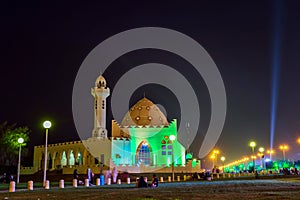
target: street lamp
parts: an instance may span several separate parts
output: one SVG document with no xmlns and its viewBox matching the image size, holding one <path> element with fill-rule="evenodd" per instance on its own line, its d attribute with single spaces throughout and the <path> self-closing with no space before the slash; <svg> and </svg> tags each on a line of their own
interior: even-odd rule
<svg viewBox="0 0 300 200">
<path fill-rule="evenodd" d="M 250 148 L 251 146 L 253 157 L 252 155 L 253 168 L 253 172 L 255 172 L 255 163 L 254 150 L 256 146 L 256 142 L 252 141 L 249 143 Z"/>
<path fill-rule="evenodd" d="M 270 156 L 270 160 L 272 158 L 272 154 L 274 154 L 276 152 L 272 149 L 268 149 L 270 150 L 267 150 L 267 154 L 271 155 Z"/>
<path fill-rule="evenodd" d="M 175 181 L 174 174 L 174 147 L 173 146 L 174 146 L 173 142 L 176 138 L 176 136 L 174 135 L 170 135 L 170 137 L 169 137 L 172 143 L 172 179 L 173 183 Z"/>
<path fill-rule="evenodd" d="M 261 164 L 261 168 L 265 168 L 263 164 L 264 153 L 263 153 L 265 149 L 262 147 L 261 146 L 258 150 L 260 153 Z"/>
<path fill-rule="evenodd" d="M 46 130 L 45 148 L 44 163 L 44 170 L 43 183 L 44 188 L 46 185 L 46 177 L 47 161 L 47 153 L 48 137 L 48 130 L 51 126 L 51 122 L 49 121 L 45 121 L 43 124 L 43 125 Z"/>
<path fill-rule="evenodd" d="M 24 139 L 22 138 L 18 138 L 19 147 L 19 151 L 18 166 L 17 179 L 17 183 L 19 183 L 20 171 L 21 157 L 21 146 L 24 141 Z"/>
<path fill-rule="evenodd" d="M 288 151 L 288 146 L 286 145 L 281 145 L 280 144 L 279 149 L 282 150 L 283 154 L 283 160 L 285 160 L 285 153 L 287 149 Z"/>
<path fill-rule="evenodd" d="M 225 157 L 223 156 L 220 158 L 223 164 L 223 174 L 225 171 L 225 166 L 224 165 Z"/>
<path fill-rule="evenodd" d="M 214 150 L 213 152 L 215 156 L 216 161 L 216 165 L 218 165 L 218 162 L 217 157 L 220 152 L 219 150 Z"/>
</svg>

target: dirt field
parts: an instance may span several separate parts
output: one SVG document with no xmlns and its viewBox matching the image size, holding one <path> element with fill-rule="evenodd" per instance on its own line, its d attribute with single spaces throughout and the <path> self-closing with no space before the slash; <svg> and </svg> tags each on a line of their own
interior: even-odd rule
<svg viewBox="0 0 300 200">
<path fill-rule="evenodd" d="M 186 199 L 190 200 L 197 199 L 248 199 L 246 200 L 255 199 L 300 199 L 300 180 L 297 178 L 287 178 L 289 179 L 255 180 L 238 180 L 216 181 L 178 182 L 180 183 L 161 183 L 158 188 L 153 189 L 147 188 L 135 188 L 135 184 L 128 185 L 124 184 L 120 185 L 102 186 L 83 187 L 73 188 L 69 186 L 63 189 L 56 188 L 52 188 L 49 190 L 45 190 L 41 188 L 33 191 L 19 190 L 13 194 L 3 190 L 0 194 L 0 199 L 81 199 L 120 199 L 143 200 L 156 200 L 160 199 L 167 200 L 173 200 Z"/>
</svg>

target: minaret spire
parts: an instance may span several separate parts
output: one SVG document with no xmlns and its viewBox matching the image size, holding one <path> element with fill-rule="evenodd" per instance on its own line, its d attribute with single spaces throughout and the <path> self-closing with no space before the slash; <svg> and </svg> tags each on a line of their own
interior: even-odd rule
<svg viewBox="0 0 300 200">
<path fill-rule="evenodd" d="M 91 90 L 91 94 L 93 95 L 94 99 L 94 128 L 92 132 L 92 137 L 103 138 L 107 138 L 106 119 L 106 99 L 110 94 L 110 89 L 107 87 L 105 78 L 101 75 L 96 79 L 95 85 Z"/>
</svg>

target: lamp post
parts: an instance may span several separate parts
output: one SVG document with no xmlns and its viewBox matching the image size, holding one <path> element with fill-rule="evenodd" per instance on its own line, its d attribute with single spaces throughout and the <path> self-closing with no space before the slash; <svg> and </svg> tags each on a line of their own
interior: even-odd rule
<svg viewBox="0 0 300 200">
<path fill-rule="evenodd" d="M 216 163 L 216 167 L 218 164 L 218 158 L 217 160 L 218 154 L 221 152 L 218 150 L 214 150 L 213 152 L 215 156 L 216 161 L 215 165 Z"/>
<path fill-rule="evenodd" d="M 273 149 L 269 149 L 268 151 L 267 149 L 267 154 L 271 155 L 270 156 L 270 160 L 272 158 L 272 154 L 274 154 L 275 153 Z"/>
<path fill-rule="evenodd" d="M 216 162 L 214 162 L 216 157 L 215 154 L 212 154 L 210 158 L 212 159 L 212 171 L 214 169 L 215 163 Z"/>
<path fill-rule="evenodd" d="M 18 140 L 19 146 L 19 151 L 18 166 L 17 179 L 17 183 L 19 183 L 20 171 L 21 157 L 21 146 L 24 141 L 24 139 L 23 138 L 19 138 Z"/>
<path fill-rule="evenodd" d="M 172 181 L 174 182 L 175 181 L 174 174 L 174 146 L 173 148 L 174 144 L 173 142 L 176 138 L 176 136 L 174 135 L 170 135 L 170 137 L 169 137 L 172 143 Z"/>
<path fill-rule="evenodd" d="M 288 151 L 288 146 L 286 145 L 281 145 L 280 144 L 279 149 L 282 150 L 283 154 L 283 158 L 284 162 L 286 160 L 285 157 L 285 153 L 287 149 Z"/>
<path fill-rule="evenodd" d="M 225 158 L 223 155 L 220 159 L 221 159 L 223 166 L 223 174 L 225 172 L 225 168 L 224 164 Z"/>
<path fill-rule="evenodd" d="M 252 152 L 252 156 L 253 168 L 253 172 L 255 172 L 255 161 L 254 150 L 256 146 L 256 142 L 252 141 L 249 143 L 250 148 L 251 146 Z"/>
<path fill-rule="evenodd" d="M 48 130 L 51 126 L 51 122 L 49 121 L 45 121 L 43 124 L 43 125 L 46 130 L 45 148 L 44 163 L 44 170 L 43 183 L 44 188 L 46 184 L 46 178 L 47 162 L 47 153 L 48 137 Z"/>
<path fill-rule="evenodd" d="M 263 163 L 264 163 L 263 161 L 264 155 L 263 151 L 264 153 L 264 148 L 262 147 L 261 146 L 258 150 L 260 153 L 261 164 L 261 168 L 265 168 Z"/>
</svg>

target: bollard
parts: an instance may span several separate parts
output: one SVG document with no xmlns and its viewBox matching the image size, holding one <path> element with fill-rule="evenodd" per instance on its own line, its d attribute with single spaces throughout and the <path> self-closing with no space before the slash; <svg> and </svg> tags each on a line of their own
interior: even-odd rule
<svg viewBox="0 0 300 200">
<path fill-rule="evenodd" d="M 219 177 L 219 173 L 217 173 L 217 179 L 221 178 Z"/>
<path fill-rule="evenodd" d="M 177 181 L 180 182 L 180 176 L 177 176 Z"/>
<path fill-rule="evenodd" d="M 77 179 L 73 179 L 73 187 L 77 187 Z"/>
<path fill-rule="evenodd" d="M 187 179 L 186 175 L 184 175 L 184 181 L 188 180 Z"/>
<path fill-rule="evenodd" d="M 234 179 L 236 176 L 235 172 L 233 175 Z"/>
<path fill-rule="evenodd" d="M 127 180 L 127 184 L 130 184 L 130 177 L 128 177 Z"/>
<path fill-rule="evenodd" d="M 160 182 L 164 182 L 163 179 L 163 177 L 160 177 Z"/>
<path fill-rule="evenodd" d="M 230 178 L 230 173 L 228 173 L 228 178 Z"/>
<path fill-rule="evenodd" d="M 97 178 L 96 181 L 96 186 L 100 186 L 100 178 Z"/>
<path fill-rule="evenodd" d="M 238 175 L 239 178 L 241 176 L 239 172 Z"/>
<path fill-rule="evenodd" d="M 107 185 L 111 185 L 111 178 L 108 178 Z"/>
<path fill-rule="evenodd" d="M 9 192 L 15 192 L 15 182 L 14 181 L 10 181 Z"/>
<path fill-rule="evenodd" d="M 33 181 L 28 181 L 28 190 L 33 190 Z"/>
<path fill-rule="evenodd" d="M 64 180 L 62 178 L 59 182 L 59 188 L 64 188 Z"/>
<path fill-rule="evenodd" d="M 225 179 L 225 173 L 223 173 L 223 179 Z"/>
<path fill-rule="evenodd" d="M 139 178 L 137 176 L 136 181 L 136 186 L 138 189 Z"/>
<path fill-rule="evenodd" d="M 168 176 L 168 182 L 171 182 L 171 176 Z"/>
<path fill-rule="evenodd" d="M 46 180 L 45 185 L 45 189 L 50 189 L 50 181 L 48 180 Z"/>
<path fill-rule="evenodd" d="M 89 179 L 85 179 L 85 186 L 88 187 L 89 187 Z"/>
<path fill-rule="evenodd" d="M 121 179 L 118 179 L 117 181 L 117 185 L 118 183 L 120 186 L 121 182 Z"/>
</svg>

